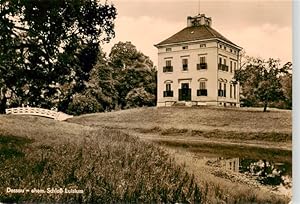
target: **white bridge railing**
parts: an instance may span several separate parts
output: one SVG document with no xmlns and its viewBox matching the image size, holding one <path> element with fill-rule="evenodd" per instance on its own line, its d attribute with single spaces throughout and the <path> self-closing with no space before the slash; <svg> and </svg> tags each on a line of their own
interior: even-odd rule
<svg viewBox="0 0 300 204">
<path fill-rule="evenodd" d="M 74 116 L 66 114 L 65 113 L 41 108 L 23 107 L 16 107 L 18 108 L 14 108 L 6 109 L 6 114 L 26 115 L 30 115 L 41 116 L 51 118 L 52 118 L 55 120 L 63 121 Z"/>
</svg>

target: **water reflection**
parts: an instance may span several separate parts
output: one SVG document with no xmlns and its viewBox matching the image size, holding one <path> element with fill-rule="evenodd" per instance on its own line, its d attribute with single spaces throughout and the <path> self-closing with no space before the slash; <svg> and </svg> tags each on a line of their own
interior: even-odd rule
<svg viewBox="0 0 300 204">
<path fill-rule="evenodd" d="M 291 174 L 290 170 L 291 168 L 288 164 L 284 163 L 276 163 L 264 160 L 263 160 L 241 159 L 240 166 L 240 172 L 243 173 L 253 176 L 255 176 L 260 183 L 266 185 L 270 185 L 274 186 L 281 185 L 281 184 L 285 186 L 287 185 L 291 185 Z"/>
<path fill-rule="evenodd" d="M 207 165 L 223 168 L 223 169 L 228 170 L 235 172 L 239 172 L 240 160 L 239 158 L 226 158 L 226 159 L 222 157 L 217 157 L 219 158 L 211 158 L 207 161 Z"/>
<path fill-rule="evenodd" d="M 262 184 L 264 185 L 279 186 L 283 186 L 286 188 L 291 188 L 292 183 L 291 172 L 291 164 L 285 163 L 278 163 L 272 162 L 265 160 L 261 160 L 233 158 L 227 158 L 220 157 L 216 158 L 209 158 L 206 164 L 212 166 L 221 168 L 227 171 L 237 172 L 245 174 L 254 178 Z"/>
</svg>

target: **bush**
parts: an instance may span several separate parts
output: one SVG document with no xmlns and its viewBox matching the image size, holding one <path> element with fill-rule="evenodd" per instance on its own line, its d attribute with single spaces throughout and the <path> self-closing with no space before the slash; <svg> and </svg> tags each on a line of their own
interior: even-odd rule
<svg viewBox="0 0 300 204">
<path fill-rule="evenodd" d="M 90 94 L 84 94 L 86 95 L 80 94 L 75 94 L 73 97 L 72 101 L 70 102 L 66 111 L 68 114 L 77 115 L 82 114 L 93 113 L 103 111 L 103 107 L 102 106 L 94 96 L 90 96 Z"/>
<path fill-rule="evenodd" d="M 151 106 L 155 105 L 155 96 L 149 93 L 143 88 L 134 88 L 127 94 L 126 98 L 125 98 L 127 102 L 126 106 L 127 108 L 132 107 L 130 108 L 146 106 Z"/>
</svg>

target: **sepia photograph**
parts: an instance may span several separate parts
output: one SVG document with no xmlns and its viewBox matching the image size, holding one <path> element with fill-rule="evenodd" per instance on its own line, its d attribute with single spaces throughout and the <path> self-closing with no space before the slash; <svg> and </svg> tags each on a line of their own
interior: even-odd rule
<svg viewBox="0 0 300 204">
<path fill-rule="evenodd" d="M 291 0 L 91 0 L 0 0 L 0 203 L 141 203 L 262 204 L 287 204 L 296 203 L 293 181 L 295 175 L 292 156 L 293 118 L 293 4 Z"/>
</svg>

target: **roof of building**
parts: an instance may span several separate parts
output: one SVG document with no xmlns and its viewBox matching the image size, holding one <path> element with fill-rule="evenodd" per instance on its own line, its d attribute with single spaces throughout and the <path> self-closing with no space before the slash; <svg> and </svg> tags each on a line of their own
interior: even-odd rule
<svg viewBox="0 0 300 204">
<path fill-rule="evenodd" d="M 165 40 L 157 44 L 156 46 L 164 45 L 169 44 L 186 42 L 193 41 L 202 40 L 206 40 L 218 38 L 233 45 L 238 46 L 232 42 L 219 33 L 219 32 L 207 25 L 197 25 L 199 26 L 195 26 L 187 27 L 183 29 L 177 33 Z"/>
</svg>

